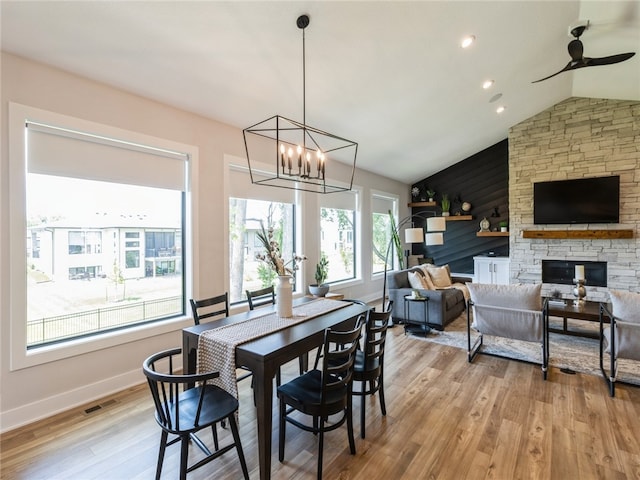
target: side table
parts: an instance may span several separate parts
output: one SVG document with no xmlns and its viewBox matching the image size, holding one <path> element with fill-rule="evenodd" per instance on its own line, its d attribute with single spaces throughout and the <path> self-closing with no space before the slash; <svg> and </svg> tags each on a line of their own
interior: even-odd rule
<svg viewBox="0 0 640 480">
<path fill-rule="evenodd" d="M 417 335 L 427 335 L 431 329 L 428 325 L 429 318 L 428 303 L 429 299 L 425 297 L 417 298 L 410 296 L 404 296 L 404 314 L 405 322 L 409 317 L 409 313 L 411 302 L 418 302 L 423 304 L 423 324 L 407 323 L 404 326 L 405 334 L 410 333 Z"/>
</svg>

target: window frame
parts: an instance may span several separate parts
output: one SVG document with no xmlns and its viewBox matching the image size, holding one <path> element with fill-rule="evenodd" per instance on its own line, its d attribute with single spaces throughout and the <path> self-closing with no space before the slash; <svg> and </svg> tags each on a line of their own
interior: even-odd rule
<svg viewBox="0 0 640 480">
<path fill-rule="evenodd" d="M 193 253 L 197 251 L 197 226 L 194 220 L 197 216 L 198 208 L 197 199 L 198 147 L 77 118 L 9 101 L 9 196 L 12 206 L 9 215 L 9 260 L 10 334 L 11 340 L 9 369 L 13 371 L 76 356 L 174 331 L 190 324 L 187 303 L 198 277 L 198 264 Z M 188 154 L 185 193 L 185 210 L 183 215 L 185 296 L 184 315 L 156 322 L 136 325 L 130 327 L 35 348 L 27 349 L 26 322 L 26 302 L 27 298 L 25 262 L 26 240 L 24 233 L 26 229 L 26 144 L 25 125 L 30 119 L 53 125 L 64 125 L 79 131 L 90 131 L 109 138 L 115 138 L 137 144 L 147 145 Z"/>
</svg>

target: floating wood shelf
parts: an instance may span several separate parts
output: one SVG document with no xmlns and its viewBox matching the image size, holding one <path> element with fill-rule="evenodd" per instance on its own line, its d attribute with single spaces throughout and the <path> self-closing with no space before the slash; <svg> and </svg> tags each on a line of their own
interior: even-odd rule
<svg viewBox="0 0 640 480">
<path fill-rule="evenodd" d="M 509 236 L 509 232 L 493 232 L 489 231 L 491 232 L 477 232 L 476 235 L 478 237 L 507 237 Z"/>
<path fill-rule="evenodd" d="M 428 207 L 437 206 L 437 202 L 433 201 L 434 202 L 430 202 L 426 201 L 427 202 L 416 202 L 408 203 L 408 206 L 411 207 Z"/>
<path fill-rule="evenodd" d="M 449 215 L 451 216 L 444 217 L 446 221 L 463 221 L 472 220 L 474 216 L 470 215 Z"/>
<path fill-rule="evenodd" d="M 620 229 L 616 230 L 523 230 L 523 238 L 542 239 L 629 239 L 633 238 L 633 230 L 629 229 Z"/>
</svg>

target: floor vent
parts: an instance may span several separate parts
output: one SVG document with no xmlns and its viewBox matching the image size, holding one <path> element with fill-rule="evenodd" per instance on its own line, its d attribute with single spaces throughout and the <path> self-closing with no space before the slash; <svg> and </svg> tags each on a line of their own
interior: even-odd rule
<svg viewBox="0 0 640 480">
<path fill-rule="evenodd" d="M 84 410 L 85 414 L 90 414 L 101 409 L 102 408 L 100 405 L 97 405 L 93 406 Z"/>
</svg>

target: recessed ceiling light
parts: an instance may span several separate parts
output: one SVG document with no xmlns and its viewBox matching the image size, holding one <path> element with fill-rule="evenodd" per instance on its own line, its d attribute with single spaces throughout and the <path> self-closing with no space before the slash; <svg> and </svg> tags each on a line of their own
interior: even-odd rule
<svg viewBox="0 0 640 480">
<path fill-rule="evenodd" d="M 473 44 L 475 40 L 475 36 L 471 35 L 467 35 L 469 36 L 464 37 L 461 42 L 461 46 L 462 48 L 466 48 Z"/>
<path fill-rule="evenodd" d="M 492 103 L 498 100 L 502 97 L 502 93 L 499 93 L 495 95 L 489 100 L 489 103 Z"/>
<path fill-rule="evenodd" d="M 505 106 L 499 106 L 498 108 L 497 106 L 496 112 L 499 114 L 504 112 L 506 108 Z"/>
<path fill-rule="evenodd" d="M 487 80 L 485 81 L 484 81 L 482 86 L 484 90 L 485 89 L 488 89 L 495 84 L 494 80 Z"/>
</svg>

